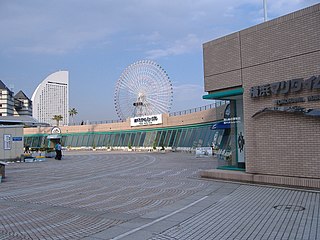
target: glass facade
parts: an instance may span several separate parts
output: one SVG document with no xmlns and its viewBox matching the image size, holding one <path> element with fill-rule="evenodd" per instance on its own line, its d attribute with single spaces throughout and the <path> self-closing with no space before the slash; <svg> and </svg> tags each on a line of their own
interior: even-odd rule
<svg viewBox="0 0 320 240">
<path fill-rule="evenodd" d="M 160 128 L 122 131 L 110 132 L 96 132 L 74 133 L 62 133 L 61 144 L 65 147 L 105 147 L 109 148 L 120 147 L 143 147 L 147 148 L 152 147 L 161 147 L 184 148 L 207 147 L 213 145 L 221 149 L 226 149 L 230 143 L 229 129 L 218 129 L 212 127 L 218 123 L 212 122 L 210 123 L 168 128 Z M 50 146 L 50 142 L 47 138 L 48 134 L 36 134 L 34 135 L 25 135 L 24 143 L 31 148 L 37 148 Z"/>
</svg>

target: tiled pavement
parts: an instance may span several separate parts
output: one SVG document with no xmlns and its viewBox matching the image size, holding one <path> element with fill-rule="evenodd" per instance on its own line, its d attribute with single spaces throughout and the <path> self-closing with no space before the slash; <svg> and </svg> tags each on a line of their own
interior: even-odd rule
<svg viewBox="0 0 320 240">
<path fill-rule="evenodd" d="M 196 158 L 191 154 L 175 153 L 160 154 L 156 153 L 104 153 L 68 152 L 62 161 L 51 159 L 42 162 L 9 164 L 6 169 L 6 179 L 0 186 L 0 239 L 90 239 L 94 240 L 109 239 L 148 239 L 152 240 L 175 239 L 320 239 L 320 193 L 316 192 L 270 187 L 257 186 L 198 179 L 199 170 L 215 167 L 216 161 L 212 158 Z"/>
</svg>

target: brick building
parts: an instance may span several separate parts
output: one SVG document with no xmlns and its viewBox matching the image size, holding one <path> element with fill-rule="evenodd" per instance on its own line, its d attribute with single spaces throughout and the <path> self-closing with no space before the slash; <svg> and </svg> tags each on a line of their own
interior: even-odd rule
<svg viewBox="0 0 320 240">
<path fill-rule="evenodd" d="M 320 40 L 320 3 L 313 6 L 249 28 L 203 44 L 205 89 L 209 93 L 202 98 L 209 99 L 219 99 L 230 100 L 230 114 L 224 117 L 231 123 L 231 131 L 232 161 L 228 164 L 245 169 L 248 174 L 264 176 L 267 183 L 279 178 L 273 182 L 296 185 L 315 186 L 306 182 L 320 182 Z"/>
</svg>

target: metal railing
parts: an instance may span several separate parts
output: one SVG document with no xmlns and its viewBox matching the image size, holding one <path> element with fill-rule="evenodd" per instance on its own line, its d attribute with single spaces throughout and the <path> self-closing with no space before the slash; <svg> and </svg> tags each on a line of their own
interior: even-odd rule
<svg viewBox="0 0 320 240">
<path fill-rule="evenodd" d="M 90 125 L 103 124 L 114 123 L 118 123 L 125 122 L 125 120 L 105 120 L 101 121 L 84 121 L 76 123 L 70 123 L 69 126 L 78 125 Z"/>
<path fill-rule="evenodd" d="M 189 114 L 206 110 L 214 108 L 216 108 L 225 104 L 226 104 L 226 101 L 224 101 L 220 100 L 222 101 L 217 101 L 214 103 L 207 105 L 199 107 L 186 110 L 179 111 L 175 112 L 169 114 L 169 116 L 177 116 Z"/>
</svg>

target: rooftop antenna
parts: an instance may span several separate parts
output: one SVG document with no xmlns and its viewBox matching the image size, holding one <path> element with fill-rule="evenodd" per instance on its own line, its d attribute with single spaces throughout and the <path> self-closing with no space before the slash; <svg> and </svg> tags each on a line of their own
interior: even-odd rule
<svg viewBox="0 0 320 240">
<path fill-rule="evenodd" d="M 264 22 L 268 21 L 267 20 L 267 0 L 263 0 L 264 12 Z"/>
</svg>

